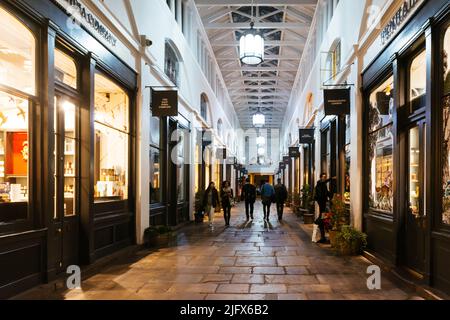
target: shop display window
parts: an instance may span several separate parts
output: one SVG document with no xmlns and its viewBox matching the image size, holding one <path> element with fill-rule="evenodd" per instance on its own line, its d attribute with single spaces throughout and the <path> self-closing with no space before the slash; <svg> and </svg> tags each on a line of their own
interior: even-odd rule
<svg viewBox="0 0 450 320">
<path fill-rule="evenodd" d="M 420 196 L 421 192 L 420 175 L 420 144 L 419 127 L 415 127 L 409 130 L 409 195 L 409 201 L 410 213 L 416 217 L 419 217 L 420 213 Z"/>
<path fill-rule="evenodd" d="M 346 203 L 350 203 L 350 176 L 351 154 L 351 134 L 350 119 L 350 115 L 347 115 L 345 121 L 346 125 L 345 142 L 345 169 L 344 196 L 344 200 Z"/>
<path fill-rule="evenodd" d="M 409 92 L 410 112 L 413 113 L 419 109 L 425 107 L 426 91 L 426 51 L 424 50 L 414 58 L 411 64 L 409 74 Z"/>
<path fill-rule="evenodd" d="M 0 84 L 13 88 L 25 93 L 32 95 L 36 95 L 36 41 L 32 33 L 18 20 L 12 15 L 0 6 Z"/>
<path fill-rule="evenodd" d="M 29 102 L 23 99 L 0 91 L 0 209 L 2 203 L 9 203 L 28 202 L 28 182 L 29 160 L 28 123 L 28 116 Z"/>
<path fill-rule="evenodd" d="M 393 155 L 392 112 L 394 107 L 393 80 L 391 76 L 387 81 L 377 88 L 370 94 L 369 117 L 368 155 L 369 179 L 369 207 L 378 210 L 392 214 L 393 210 Z"/>
<path fill-rule="evenodd" d="M 442 148 L 443 156 L 442 155 L 443 162 L 442 166 L 443 172 L 443 209 L 442 220 L 445 225 L 450 225 L 450 67 L 449 63 L 450 49 L 450 26 L 446 31 L 443 43 L 443 88 L 442 106 L 443 118 L 443 144 Z"/>
<path fill-rule="evenodd" d="M 160 150 L 151 146 L 150 151 L 150 198 L 151 204 L 161 203 L 162 201 L 161 175 L 161 157 Z"/>
<path fill-rule="evenodd" d="M 56 49 L 55 52 L 55 80 L 56 80 L 77 90 L 77 68 L 74 60 L 60 50 Z"/>
<path fill-rule="evenodd" d="M 129 100 L 127 94 L 117 85 L 103 75 L 95 73 L 95 142 L 94 159 L 95 181 L 95 202 L 124 200 L 128 198 L 129 154 Z"/>
</svg>

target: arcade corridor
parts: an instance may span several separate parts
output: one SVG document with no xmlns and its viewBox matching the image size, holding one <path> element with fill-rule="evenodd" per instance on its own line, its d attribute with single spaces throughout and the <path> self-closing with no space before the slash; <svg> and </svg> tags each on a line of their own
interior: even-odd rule
<svg viewBox="0 0 450 320">
<path fill-rule="evenodd" d="M 124 260 L 106 268 L 96 275 L 82 282 L 82 288 L 44 296 L 38 288 L 18 297 L 22 299 L 60 299 L 119 300 L 126 299 L 165 300 L 311 300 L 396 300 L 421 299 L 415 295 L 399 287 L 382 275 L 382 291 L 368 291 L 366 270 L 370 263 L 362 257 L 337 257 L 328 246 L 321 247 L 311 242 L 310 230 L 300 223 L 300 220 L 291 213 L 286 214 L 284 221 L 279 223 L 273 212 L 269 225 L 262 220 L 262 206 L 258 203 L 255 209 L 255 218 L 253 222 L 246 222 L 243 206 L 239 205 L 232 210 L 232 226 L 226 230 L 221 214 L 216 216 L 214 232 L 210 230 L 206 222 L 202 225 L 192 225 L 177 232 L 177 239 L 168 247 L 152 250 L 140 250 L 132 259 Z"/>
</svg>

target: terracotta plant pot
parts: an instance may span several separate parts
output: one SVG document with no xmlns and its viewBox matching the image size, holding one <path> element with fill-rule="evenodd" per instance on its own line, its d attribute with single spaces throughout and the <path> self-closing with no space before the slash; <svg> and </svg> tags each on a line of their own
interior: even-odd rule
<svg viewBox="0 0 450 320">
<path fill-rule="evenodd" d="M 332 248 L 335 248 L 337 244 L 336 241 L 336 237 L 338 233 L 338 231 L 332 230 L 330 231 L 329 232 L 329 237 L 330 243 Z"/>
</svg>

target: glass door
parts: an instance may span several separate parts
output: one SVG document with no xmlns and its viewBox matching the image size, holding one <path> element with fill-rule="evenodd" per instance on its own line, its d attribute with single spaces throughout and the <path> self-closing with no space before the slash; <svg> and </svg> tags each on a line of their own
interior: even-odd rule
<svg viewBox="0 0 450 320">
<path fill-rule="evenodd" d="M 405 226 L 406 232 L 405 261 L 407 267 L 417 272 L 422 273 L 425 266 L 425 238 L 426 216 L 424 208 L 424 186 L 425 158 L 424 152 L 426 143 L 425 134 L 426 126 L 424 122 L 420 122 L 408 130 L 407 157 L 407 203 L 406 222 Z"/>
<path fill-rule="evenodd" d="M 79 182 L 78 173 L 78 140 L 77 131 L 78 108 L 75 103 L 68 98 L 63 96 L 57 96 L 55 106 L 55 177 L 55 207 L 54 216 L 57 233 L 58 247 L 60 251 L 60 258 L 57 264 L 57 268 L 65 268 L 69 265 L 78 263 L 79 212 L 78 199 Z"/>
</svg>

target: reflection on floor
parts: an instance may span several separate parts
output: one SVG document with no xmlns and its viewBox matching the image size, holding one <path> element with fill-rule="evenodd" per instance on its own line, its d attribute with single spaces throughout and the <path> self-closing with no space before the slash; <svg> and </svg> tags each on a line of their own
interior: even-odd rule
<svg viewBox="0 0 450 320">
<path fill-rule="evenodd" d="M 214 223 L 215 229 L 211 231 L 206 220 L 202 225 L 191 225 L 179 231 L 176 241 L 171 247 L 140 251 L 132 261 L 124 261 L 106 268 L 100 273 L 84 281 L 81 289 L 65 291 L 48 298 L 55 299 L 136 299 L 161 300 L 196 300 L 211 299 L 242 300 L 347 299 L 377 299 L 390 300 L 419 299 L 399 288 L 382 275 L 382 291 L 368 291 L 366 272 L 369 262 L 361 257 L 337 257 L 331 250 L 312 243 L 308 231 L 298 218 L 290 212 L 286 212 L 284 222 L 279 222 L 273 210 L 269 225 L 262 220 L 262 206 L 258 203 L 255 208 L 255 221 L 246 223 L 242 204 L 237 206 L 232 210 L 232 227 L 225 228 L 223 219 L 218 213 Z"/>
</svg>

